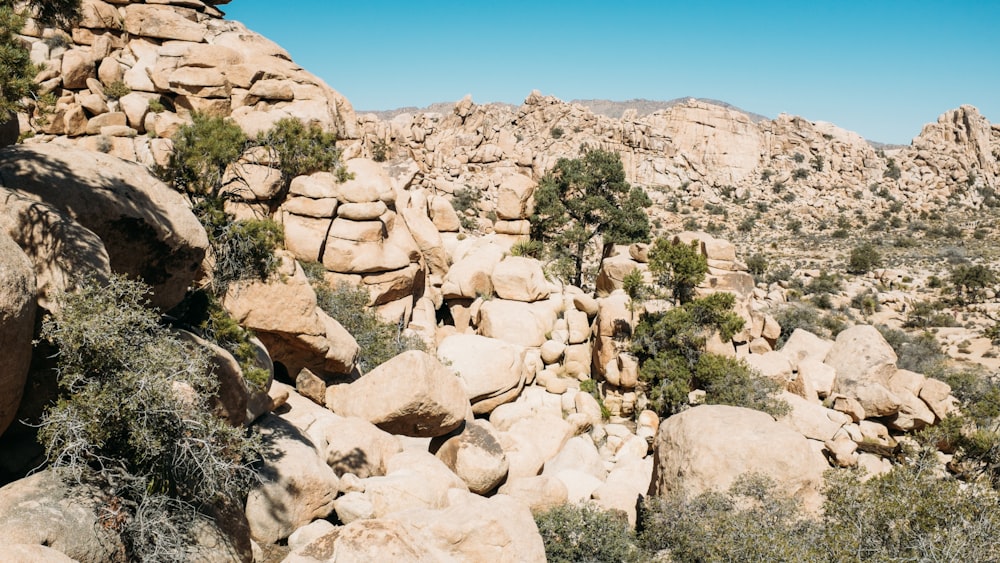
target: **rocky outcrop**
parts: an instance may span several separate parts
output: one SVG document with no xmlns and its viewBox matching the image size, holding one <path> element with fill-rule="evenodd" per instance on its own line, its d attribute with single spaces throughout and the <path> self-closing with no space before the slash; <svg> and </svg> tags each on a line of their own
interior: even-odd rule
<svg viewBox="0 0 1000 563">
<path fill-rule="evenodd" d="M 106 250 L 112 271 L 143 280 L 152 287 L 151 303 L 165 312 L 180 302 L 188 288 L 200 273 L 208 246 L 208 239 L 204 229 L 195 217 L 187 200 L 155 177 L 144 167 L 105 155 L 68 147 L 52 145 L 22 146 L 5 147 L 0 153 L 0 183 L 6 188 L 23 197 L 40 202 L 60 212 L 97 236 Z M 97 244 L 91 239 L 70 243 L 80 246 Z M 84 248 L 99 259 L 101 248 Z"/>
<path fill-rule="evenodd" d="M 0 361 L 0 435 L 15 418 L 27 377 L 32 355 L 32 343 L 36 310 L 35 297 L 35 278 L 31 262 L 18 246 L 4 233 L 0 231 L 0 339 L 4 344 L 4 353 Z"/>
<path fill-rule="evenodd" d="M 69 35 L 28 22 L 24 34 L 33 62 L 46 68 L 37 79 L 43 93 L 54 94 L 55 103 L 36 103 L 27 119 L 22 120 L 22 132 L 32 132 L 37 140 L 45 142 L 57 137 L 145 164 L 161 163 L 170 145 L 169 138 L 193 111 L 232 117 L 251 135 L 269 128 L 278 119 L 290 117 L 317 124 L 343 138 L 357 138 L 356 118 L 348 100 L 296 64 L 284 49 L 235 21 L 228 21 L 212 2 L 105 2 L 101 0 L 86 0 L 82 5 L 82 16 Z M 66 39 L 61 42 L 50 40 L 54 35 Z"/>
</svg>

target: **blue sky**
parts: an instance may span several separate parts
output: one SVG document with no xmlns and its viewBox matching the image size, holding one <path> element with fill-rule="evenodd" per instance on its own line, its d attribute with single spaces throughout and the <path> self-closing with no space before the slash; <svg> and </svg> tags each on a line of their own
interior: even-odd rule
<svg viewBox="0 0 1000 563">
<path fill-rule="evenodd" d="M 781 1 L 663 0 L 465 1 L 309 0 L 234 0 L 220 9 L 284 47 L 297 62 L 346 96 L 357 110 L 379 110 L 457 100 L 469 93 L 477 103 L 496 101 L 520 104 L 533 88 L 562 99 L 665 100 L 687 96 L 714 98 L 772 118 L 782 112 L 834 123 L 876 141 L 906 144 L 942 112 L 966 104 L 974 105 L 994 124 L 1000 117 L 1000 0 L 789 0 Z"/>
</svg>

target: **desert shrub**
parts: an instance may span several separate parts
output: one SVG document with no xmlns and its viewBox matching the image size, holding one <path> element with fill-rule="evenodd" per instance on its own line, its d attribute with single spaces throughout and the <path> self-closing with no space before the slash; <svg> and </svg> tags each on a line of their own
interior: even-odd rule
<svg viewBox="0 0 1000 563">
<path fill-rule="evenodd" d="M 383 139 L 379 139 L 372 144 L 372 159 L 376 162 L 384 162 L 387 160 L 390 153 L 390 145 Z"/>
<path fill-rule="evenodd" d="M 204 511 L 225 503 L 240 505 L 257 475 L 250 465 L 259 458 L 259 442 L 240 428 L 233 428 L 212 414 L 211 401 L 219 384 L 210 372 L 206 351 L 181 342 L 159 325 L 158 313 L 146 307 L 149 286 L 114 275 L 105 284 L 93 279 L 81 280 L 75 293 L 58 295 L 61 313 L 44 318 L 40 336 L 57 348 L 57 371 L 61 398 L 45 410 L 38 435 L 51 465 L 70 469 L 81 480 L 96 473 L 109 490 L 109 502 L 120 506 L 129 516 L 113 524 L 126 541 L 132 559 L 145 559 L 149 553 L 182 553 L 193 544 L 194 523 L 205 520 Z"/>
<path fill-rule="evenodd" d="M 756 253 L 747 259 L 747 266 L 748 270 L 755 278 L 759 278 L 767 272 L 769 263 L 766 256 L 760 253 Z"/>
<path fill-rule="evenodd" d="M 317 305 L 329 315 L 336 320 L 354 337 L 360 348 L 360 353 L 357 363 L 359 370 L 364 373 L 407 350 L 424 350 L 424 344 L 419 338 L 402 334 L 404 327 L 401 323 L 388 323 L 383 321 L 374 310 L 368 307 L 370 296 L 364 288 L 341 284 L 331 288 L 323 277 L 325 270 L 320 264 L 303 265 L 306 273 L 317 296 Z"/>
<path fill-rule="evenodd" d="M 843 289 L 843 283 L 838 274 L 821 271 L 818 275 L 814 277 L 805 285 L 804 290 L 807 294 L 835 294 L 839 292 Z"/>
<path fill-rule="evenodd" d="M 112 100 L 117 100 L 131 93 L 131 88 L 126 85 L 122 80 L 117 80 L 104 87 L 104 92 L 107 97 Z"/>
<path fill-rule="evenodd" d="M 685 303 L 692 298 L 694 289 L 704 278 L 708 271 L 707 258 L 700 253 L 698 241 L 693 241 L 689 244 L 677 243 L 665 238 L 657 238 L 649 250 L 649 270 L 654 277 L 655 282 L 662 287 L 669 289 L 676 302 Z"/>
<path fill-rule="evenodd" d="M 285 241 L 282 227 L 271 219 L 253 219 L 237 220 L 223 209 L 223 200 L 215 198 L 205 198 L 195 205 L 195 213 L 205 228 L 215 257 L 212 284 L 215 295 L 222 295 L 231 283 L 242 280 L 251 279 L 263 280 L 276 270 L 280 260 L 274 253 L 274 249 Z"/>
<path fill-rule="evenodd" d="M 922 332 L 915 336 L 909 334 L 903 331 L 890 328 L 884 325 L 878 325 L 876 327 L 898 356 L 897 364 L 899 368 L 921 373 L 933 373 L 940 372 L 947 356 L 942 352 L 940 346 L 932 334 L 928 332 Z"/>
<path fill-rule="evenodd" d="M 904 328 L 952 327 L 958 325 L 958 321 L 950 314 L 944 311 L 946 305 L 944 302 L 935 300 L 925 300 L 915 302 L 907 309 L 907 317 L 903 324 Z"/>
<path fill-rule="evenodd" d="M 894 158 L 888 158 L 887 161 L 887 167 L 884 173 L 884 177 L 895 180 L 899 180 L 901 176 L 901 171 Z"/>
<path fill-rule="evenodd" d="M 705 352 L 704 347 L 708 337 L 717 332 L 723 342 L 730 339 L 744 327 L 744 321 L 731 310 L 735 302 L 732 293 L 716 293 L 707 297 L 693 300 L 662 313 L 643 314 L 633 334 L 632 349 L 640 363 L 640 379 L 651 408 L 663 416 L 669 416 L 686 408 L 689 392 L 699 388 L 706 392 L 706 402 L 713 404 L 725 404 L 757 409 L 776 415 L 781 414 L 788 406 L 773 397 L 780 389 L 755 373 L 743 362 Z"/>
<path fill-rule="evenodd" d="M 746 233 L 752 231 L 759 217 L 755 216 L 748 216 L 741 220 L 736 229 L 740 232 Z"/>
<path fill-rule="evenodd" d="M 848 272 L 854 274 L 864 274 L 882 265 L 882 256 L 874 246 L 869 242 L 865 242 L 853 248 L 850 252 L 847 267 Z"/>
<path fill-rule="evenodd" d="M 473 215 L 478 215 L 480 211 L 479 205 L 482 198 L 482 192 L 470 186 L 466 186 L 455 190 L 451 200 L 452 205 L 459 217 L 460 222 L 463 228 L 470 230 L 475 227 L 475 222 L 474 218 L 469 216 L 467 212 L 471 211 Z"/>
<path fill-rule="evenodd" d="M 201 196 L 218 197 L 225 171 L 230 164 L 236 161 L 248 146 L 248 139 L 239 126 L 233 121 L 219 117 L 215 117 L 195 112 L 189 125 L 181 126 L 173 138 L 174 151 L 167 166 L 158 170 L 160 177 L 180 191 Z"/>
<path fill-rule="evenodd" d="M 741 561 L 800 562 L 826 561 L 822 547 L 816 544 L 820 530 L 816 522 L 806 517 L 796 500 L 779 493 L 773 480 L 760 474 L 747 474 L 738 478 L 728 491 L 712 491 L 691 497 L 675 494 L 665 498 L 647 497 L 641 509 L 642 530 L 639 534 L 639 545 L 648 552 L 661 554 L 661 560 L 712 562 Z"/>
<path fill-rule="evenodd" d="M 793 179 L 799 180 L 808 178 L 810 171 L 805 168 L 798 168 L 793 171 L 792 176 Z"/>
<path fill-rule="evenodd" d="M 803 225 L 802 221 L 796 218 L 792 218 L 786 222 L 786 227 L 792 234 L 799 234 L 801 231 Z"/>
<path fill-rule="evenodd" d="M 793 268 L 787 264 L 780 264 L 779 266 L 771 268 L 768 270 L 765 282 L 769 284 L 781 282 L 786 282 L 791 280 L 794 272 Z"/>
<path fill-rule="evenodd" d="M 514 244 L 511 248 L 511 255 L 516 256 L 530 257 L 532 258 L 541 259 L 544 254 L 544 246 L 541 241 L 529 240 L 523 240 Z"/>
<path fill-rule="evenodd" d="M 860 310 L 865 316 L 870 315 L 880 310 L 881 306 L 878 301 L 876 293 L 870 289 L 866 289 L 865 291 L 855 294 L 851 300 L 851 307 Z"/>
<path fill-rule="evenodd" d="M 949 280 L 953 288 L 955 301 L 960 304 L 974 303 L 982 299 L 985 293 L 985 289 L 997 283 L 998 279 L 995 272 L 987 266 L 981 265 L 971 265 L 959 264 L 951 270 Z"/>
<path fill-rule="evenodd" d="M 151 99 L 148 103 L 148 108 L 150 112 L 155 113 L 160 113 L 166 111 L 166 107 L 160 98 Z"/>
<path fill-rule="evenodd" d="M 819 172 L 823 171 L 824 167 L 824 157 L 821 155 L 816 155 L 811 159 L 810 163 L 812 167 L 815 171 Z"/>
<path fill-rule="evenodd" d="M 792 304 L 779 310 L 774 317 L 781 327 L 781 331 L 776 344 L 779 349 L 797 328 L 822 336 L 829 336 L 829 331 L 822 326 L 819 312 L 812 306 L 805 304 Z"/>
<path fill-rule="evenodd" d="M 563 137 L 564 133 L 563 127 L 555 126 L 550 129 L 550 135 L 555 139 L 559 139 Z"/>
<path fill-rule="evenodd" d="M 279 120 L 268 130 L 260 133 L 255 140 L 256 145 L 270 148 L 276 152 L 279 158 L 279 166 L 286 183 L 297 176 L 320 171 L 331 171 L 337 175 L 340 181 L 347 181 L 347 172 L 340 164 L 341 151 L 336 147 L 337 137 L 335 133 L 326 132 L 318 125 L 314 123 L 307 125 L 297 118 L 284 118 Z"/>
<path fill-rule="evenodd" d="M 793 161 L 796 163 L 803 163 L 805 160 L 805 156 L 799 152 L 795 152 L 793 156 Z"/>
<path fill-rule="evenodd" d="M 580 562 L 603 563 L 618 563 L 644 560 L 628 522 L 623 516 L 602 510 L 590 504 L 579 505 L 566 504 L 550 509 L 535 516 L 535 520 L 544 544 L 547 561 L 555 563 L 575 563 Z"/>
<path fill-rule="evenodd" d="M 839 471 L 828 474 L 825 494 L 822 542 L 828 561 L 1000 561 L 991 540 L 1000 528 L 1000 513 L 995 492 L 976 486 L 965 485 L 950 477 L 942 477 L 931 468 L 927 454 L 922 454 L 918 459 L 895 467 L 886 474 L 863 481 L 859 471 Z"/>
</svg>

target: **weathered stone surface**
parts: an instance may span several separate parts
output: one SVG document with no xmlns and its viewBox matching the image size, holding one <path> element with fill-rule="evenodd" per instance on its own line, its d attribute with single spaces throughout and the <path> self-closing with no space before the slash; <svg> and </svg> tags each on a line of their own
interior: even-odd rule
<svg viewBox="0 0 1000 563">
<path fill-rule="evenodd" d="M 556 319 L 555 314 L 550 307 L 543 303 L 536 304 L 498 299 L 484 301 L 479 310 L 478 329 L 483 336 L 505 341 L 516 345 L 528 347 L 540 347 L 546 340 L 546 334 L 550 332 Z"/>
<path fill-rule="evenodd" d="M 550 293 L 549 284 L 542 270 L 541 263 L 534 259 L 523 257 L 508 257 L 496 264 L 491 273 L 491 280 L 495 294 L 502 299 L 526 302 L 533 302 L 548 298 Z"/>
<path fill-rule="evenodd" d="M 497 263 L 499 263 L 505 251 L 501 246 L 493 244 L 483 244 L 473 252 L 457 260 L 453 263 L 443 281 L 442 288 L 442 294 L 445 299 L 465 298 L 472 299 L 481 296 L 487 296 L 493 293 L 492 273 Z"/>
<path fill-rule="evenodd" d="M 532 513 L 537 514 L 566 503 L 568 499 L 568 492 L 565 485 L 560 480 L 548 475 L 536 475 L 538 476 L 525 477 L 507 481 L 497 492 L 511 497 L 528 506 Z"/>
<path fill-rule="evenodd" d="M 837 377 L 834 388 L 835 392 L 849 394 L 853 388 L 863 383 L 878 383 L 887 386 L 890 377 L 896 370 L 896 354 L 875 327 L 868 325 L 856 325 L 839 333 L 824 362 L 834 367 L 837 371 Z"/>
<path fill-rule="evenodd" d="M 35 314 L 37 309 L 35 300 L 36 286 L 34 270 L 31 262 L 17 244 L 0 228 L 0 337 L 4 350 L 0 362 L 0 435 L 13 422 L 19 406 L 31 361 Z"/>
<path fill-rule="evenodd" d="M 366 420 L 356 417 L 347 417 L 325 426 L 326 445 L 326 462 L 340 477 L 347 472 L 362 478 L 386 474 L 386 461 L 402 449 L 400 441 L 397 437 L 378 428 Z"/>
<path fill-rule="evenodd" d="M 514 220 L 527 219 L 533 211 L 533 194 L 537 183 L 527 176 L 516 174 L 507 176 L 501 181 L 498 191 L 498 199 L 496 211 L 498 217 L 503 220 Z"/>
<path fill-rule="evenodd" d="M 288 537 L 293 531 L 317 518 L 322 518 L 333 512 L 333 502 L 338 492 L 338 479 L 334 471 L 324 461 L 313 443 L 291 424 L 274 415 L 266 415 L 257 425 L 264 440 L 265 458 L 261 473 L 264 481 L 250 492 L 246 506 L 246 514 L 249 521 L 252 536 L 257 542 L 269 544 Z"/>
<path fill-rule="evenodd" d="M 144 167 L 106 155 L 55 145 L 17 145 L 0 150 L 0 177 L 4 186 L 26 196 L 39 199 L 62 212 L 100 237 L 107 251 L 113 271 L 142 279 L 152 286 L 151 302 L 165 312 L 179 303 L 198 273 L 208 247 L 207 236 L 184 197 L 157 179 Z"/>
<path fill-rule="evenodd" d="M 200 42 L 204 40 L 205 30 L 195 22 L 193 12 L 188 13 L 171 7 L 142 4 L 129 4 L 125 9 L 124 27 L 127 32 L 135 36 L 195 42 Z"/>
<path fill-rule="evenodd" d="M 45 470 L 11 483 L 0 489 L 0 544 L 7 546 L 18 544 L 43 545 L 54 549 L 75 560 L 116 562 L 124 561 L 124 545 L 118 536 L 98 523 L 98 509 L 103 503 L 101 489 L 92 485 L 76 485 L 71 476 Z"/>
<path fill-rule="evenodd" d="M 326 534 L 295 550 L 284 559 L 284 563 L 349 562 L 382 561 L 404 561 L 416 563 L 439 563 L 446 560 L 444 554 L 429 545 L 426 537 L 413 527 L 403 522 L 384 519 L 362 519 L 353 521 Z"/>
<path fill-rule="evenodd" d="M 480 420 L 467 421 L 458 433 L 445 439 L 436 450 L 435 455 L 440 459 L 460 478 L 468 485 L 470 491 L 477 494 L 487 494 L 498 486 L 506 478 L 509 466 L 497 432 L 488 421 Z"/>
<path fill-rule="evenodd" d="M 374 517 L 379 518 L 392 514 L 417 509 L 440 509 L 449 505 L 449 490 L 456 489 L 467 492 L 469 488 L 443 462 L 426 451 L 416 450 L 405 450 L 388 459 L 386 476 L 377 476 L 364 480 L 365 495 L 372 503 Z"/>
<path fill-rule="evenodd" d="M 457 374 L 465 384 L 466 393 L 475 413 L 480 414 L 490 412 L 498 405 L 515 399 L 524 384 L 526 376 L 525 355 L 522 348 L 499 340 L 477 335 L 458 334 L 446 337 L 438 346 L 437 357 Z"/>
<path fill-rule="evenodd" d="M 355 382 L 330 389 L 326 404 L 338 414 L 363 418 L 390 433 L 422 437 L 440 436 L 454 430 L 463 422 L 469 403 L 460 380 L 434 357 L 422 351 L 412 350 L 403 353 L 377 367 Z"/>
<path fill-rule="evenodd" d="M 823 472 L 829 467 L 826 461 L 801 434 L 777 422 L 767 414 L 749 409 L 719 405 L 701 405 L 664 420 L 660 426 L 654 446 L 657 464 L 649 493 L 663 495 L 677 491 L 696 494 L 709 490 L 725 490 L 744 472 L 758 472 L 773 478 L 781 491 L 800 499 L 808 510 L 818 510 L 822 501 L 820 492 L 823 482 Z"/>
</svg>

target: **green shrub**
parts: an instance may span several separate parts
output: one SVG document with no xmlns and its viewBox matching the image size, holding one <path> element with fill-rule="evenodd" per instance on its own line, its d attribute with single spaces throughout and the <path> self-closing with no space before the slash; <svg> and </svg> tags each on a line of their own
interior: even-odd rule
<svg viewBox="0 0 1000 563">
<path fill-rule="evenodd" d="M 907 317 L 903 324 L 904 328 L 952 327 L 958 325 L 958 321 L 950 314 L 944 311 L 946 306 L 944 302 L 931 300 L 916 301 L 908 308 Z"/>
<path fill-rule="evenodd" d="M 703 562 L 765 561 L 770 562 L 812 562 L 825 561 L 821 545 L 816 544 L 820 528 L 803 513 L 797 501 L 777 492 L 775 482 L 762 475 L 747 474 L 738 478 L 727 492 L 708 492 L 689 498 L 677 493 L 666 498 L 646 497 L 641 512 L 642 529 L 639 535 L 639 543 L 647 552 L 667 554 L 660 560 Z"/>
<path fill-rule="evenodd" d="M 867 273 L 873 269 L 881 266 L 883 262 L 881 254 L 878 251 L 870 242 L 866 242 L 853 248 L 850 253 L 847 266 L 847 272 L 854 274 L 863 274 Z"/>
<path fill-rule="evenodd" d="M 290 182 L 294 177 L 320 171 L 329 171 L 335 173 L 340 181 L 348 180 L 346 170 L 339 166 L 341 152 L 336 146 L 337 137 L 335 133 L 326 132 L 318 125 L 314 123 L 307 125 L 295 118 L 284 118 L 279 120 L 268 130 L 259 134 L 256 139 L 256 145 L 270 148 L 276 152 L 280 161 L 280 169 L 286 182 Z"/>
<path fill-rule="evenodd" d="M 926 332 L 913 336 L 905 332 L 887 327 L 883 324 L 876 327 L 898 356 L 897 364 L 898 368 L 921 373 L 940 372 L 947 357 L 942 351 L 933 334 Z"/>
<path fill-rule="evenodd" d="M 562 138 L 564 134 L 564 131 L 561 127 L 555 126 L 550 129 L 550 134 L 554 139 L 558 139 Z"/>
<path fill-rule="evenodd" d="M 800 233 L 803 225 L 802 221 L 796 218 L 794 218 L 787 221 L 786 227 L 791 233 L 796 234 Z"/>
<path fill-rule="evenodd" d="M 837 274 L 828 272 L 821 270 L 819 274 L 811 279 L 804 289 L 807 294 L 835 294 L 840 292 L 843 288 L 843 282 Z"/>
<path fill-rule="evenodd" d="M 793 171 L 792 176 L 793 179 L 799 180 L 808 178 L 810 171 L 804 168 L 798 168 Z"/>
<path fill-rule="evenodd" d="M 747 266 L 748 270 L 755 278 L 759 278 L 767 272 L 768 266 L 768 261 L 765 255 L 757 253 L 747 259 Z"/>
<path fill-rule="evenodd" d="M 802 153 L 797 152 L 793 154 L 793 161 L 796 163 L 801 163 L 805 161 L 805 157 Z"/>
<path fill-rule="evenodd" d="M 511 256 L 520 256 L 541 259 L 544 254 L 544 246 L 541 241 L 529 240 L 522 240 L 514 244 L 511 248 Z"/>
<path fill-rule="evenodd" d="M 227 167 L 238 159 L 248 145 L 247 137 L 235 122 L 221 117 L 215 117 L 195 112 L 192 116 L 192 123 L 181 127 L 173 138 L 174 151 L 166 168 L 159 170 L 160 177 L 180 191 L 199 196 L 218 197 L 222 186 L 222 180 Z"/>
<path fill-rule="evenodd" d="M 151 99 L 148 103 L 148 110 L 153 113 L 160 113 L 166 111 L 166 107 L 163 102 L 161 98 Z"/>
<path fill-rule="evenodd" d="M 360 353 L 357 363 L 359 370 L 364 373 L 405 351 L 414 349 L 423 350 L 425 345 L 419 338 L 402 335 L 403 328 L 402 324 L 383 322 L 374 310 L 368 307 L 370 296 L 364 288 L 357 288 L 344 284 L 339 284 L 332 289 L 323 277 L 325 270 L 321 265 L 303 265 L 305 271 L 317 296 L 317 305 L 340 324 L 354 337 L 360 348 Z"/>
<path fill-rule="evenodd" d="M 379 139 L 372 144 L 372 159 L 376 162 L 385 162 L 388 158 L 391 148 L 389 144 L 383 139 Z"/>
<path fill-rule="evenodd" d="M 117 80 L 107 85 L 104 88 L 105 95 L 112 100 L 117 100 L 131 93 L 131 89 L 121 80 Z"/>
<path fill-rule="evenodd" d="M 207 198 L 200 201 L 195 207 L 195 214 L 205 227 L 214 255 L 214 266 L 212 283 L 215 294 L 222 296 L 232 282 L 249 279 L 264 280 L 275 271 L 280 261 L 274 253 L 274 249 L 284 242 L 284 235 L 282 227 L 271 219 L 255 219 L 237 220 L 223 210 L 223 203 L 221 199 Z"/>
<path fill-rule="evenodd" d="M 852 307 L 859 310 L 866 316 L 870 315 L 881 310 L 881 306 L 878 301 L 876 293 L 870 289 L 866 289 L 865 291 L 857 293 L 852 297 L 851 302 Z"/>
<path fill-rule="evenodd" d="M 580 562 L 605 563 L 615 563 L 641 561 L 645 559 L 638 547 L 633 533 L 628 522 L 623 516 L 602 510 L 591 504 L 579 505 L 565 504 L 548 510 L 535 516 L 535 520 L 544 544 L 547 561 L 554 563 L 575 563 Z"/>
<path fill-rule="evenodd" d="M 657 238 L 649 249 L 649 270 L 654 277 L 656 283 L 670 290 L 672 295 L 676 302 L 683 303 L 690 301 L 693 296 L 694 289 L 704 278 L 708 271 L 707 258 L 701 254 L 699 241 L 695 240 L 691 244 L 675 243 L 671 239 Z"/>
<path fill-rule="evenodd" d="M 982 265 L 970 265 L 960 264 L 952 269 L 950 276 L 950 281 L 954 290 L 954 300 L 960 304 L 973 303 L 982 299 L 985 293 L 985 289 L 998 283 L 997 275 L 990 267 Z"/>
<path fill-rule="evenodd" d="M 158 313 L 145 307 L 149 286 L 114 275 L 105 285 L 93 279 L 80 280 L 77 292 L 58 296 L 62 312 L 44 319 L 40 336 L 57 348 L 58 382 L 63 396 L 45 410 L 38 437 L 52 466 L 69 468 L 80 479 L 94 471 L 109 489 L 109 504 L 116 504 L 127 515 L 116 526 L 128 546 L 130 560 L 144 560 L 151 553 L 176 561 L 194 544 L 195 523 L 205 520 L 204 512 L 222 504 L 242 506 L 247 490 L 258 479 L 250 464 L 259 458 L 259 442 L 213 415 L 211 401 L 219 384 L 210 372 L 206 351 L 181 342 L 158 324 Z"/>
<path fill-rule="evenodd" d="M 475 228 L 475 219 L 469 216 L 468 211 L 471 211 L 474 216 L 480 213 L 480 204 L 482 197 L 482 191 L 469 186 L 455 190 L 452 196 L 451 203 L 453 207 L 458 215 L 462 227 L 467 230 L 471 230 Z"/>
</svg>

